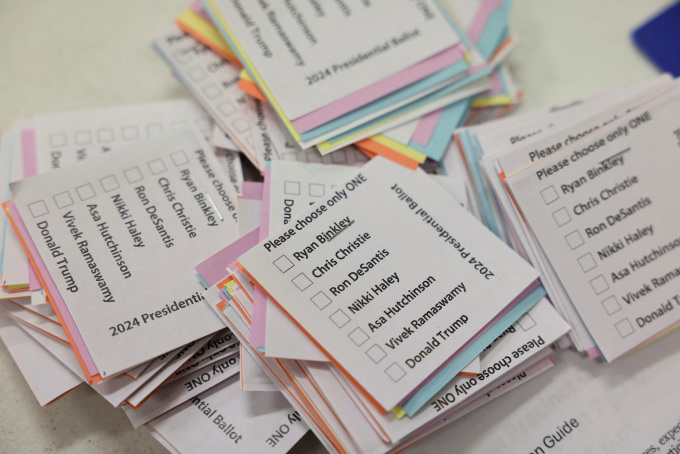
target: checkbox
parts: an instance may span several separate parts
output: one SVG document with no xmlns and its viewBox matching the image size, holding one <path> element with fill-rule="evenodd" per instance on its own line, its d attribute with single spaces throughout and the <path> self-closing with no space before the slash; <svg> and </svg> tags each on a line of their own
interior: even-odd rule
<svg viewBox="0 0 680 454">
<path fill-rule="evenodd" d="M 191 69 L 187 72 L 192 81 L 196 82 L 200 82 L 206 78 L 206 73 L 200 68 L 196 67 L 196 68 Z"/>
<path fill-rule="evenodd" d="M 35 202 L 28 205 L 29 210 L 34 218 L 36 218 L 44 215 L 49 213 L 49 211 L 44 201 L 40 199 L 40 201 Z"/>
<path fill-rule="evenodd" d="M 581 235 L 578 230 L 576 230 L 572 232 L 565 236 L 565 239 L 571 250 L 574 250 L 584 244 L 584 241 Z"/>
<path fill-rule="evenodd" d="M 605 279 L 601 274 L 590 281 L 590 284 L 595 293 L 596 294 L 600 294 L 609 289 L 609 285 Z"/>
<path fill-rule="evenodd" d="M 78 145 L 90 145 L 92 142 L 92 135 L 90 131 L 79 131 L 75 133 L 75 143 Z"/>
<path fill-rule="evenodd" d="M 330 154 L 332 162 L 337 164 L 346 163 L 347 161 L 347 155 L 344 153 L 332 153 Z"/>
<path fill-rule="evenodd" d="M 300 154 L 299 154 L 295 152 L 284 152 L 282 156 L 282 160 L 287 161 L 300 161 Z"/>
<path fill-rule="evenodd" d="M 385 368 L 385 373 L 395 382 L 397 382 L 406 375 L 406 372 L 396 363 L 392 363 L 386 370 Z"/>
<path fill-rule="evenodd" d="M 555 186 L 549 186 L 541 191 L 540 193 L 543 200 L 546 205 L 548 205 L 555 201 L 559 199 L 559 196 L 554 187 Z"/>
<path fill-rule="evenodd" d="M 319 292 L 311 298 L 311 300 L 319 309 L 323 309 L 329 305 L 332 301 L 324 292 Z"/>
<path fill-rule="evenodd" d="M 123 140 L 129 141 L 130 140 L 135 140 L 139 139 L 139 135 L 140 136 L 138 127 L 134 125 L 129 125 L 131 126 L 125 126 L 121 129 L 121 133 Z"/>
<path fill-rule="evenodd" d="M 54 133 L 50 135 L 50 144 L 52 148 L 56 148 L 63 147 L 67 145 L 67 137 L 65 133 Z"/>
<path fill-rule="evenodd" d="M 163 131 L 163 125 L 159 123 L 155 123 L 147 125 L 146 130 L 147 128 L 147 137 L 152 137 L 156 135 L 161 134 Z"/>
<path fill-rule="evenodd" d="M 610 297 L 602 301 L 601 303 L 605 311 L 608 315 L 611 315 L 619 311 L 621 308 L 615 296 L 610 296 Z"/>
<path fill-rule="evenodd" d="M 150 170 L 153 175 L 157 175 L 166 171 L 167 169 L 164 162 L 160 158 L 151 161 L 147 163 L 148 166 Z"/>
<path fill-rule="evenodd" d="M 578 258 L 578 262 L 583 272 L 587 272 L 595 268 L 597 265 L 591 253 L 588 253 Z"/>
<path fill-rule="evenodd" d="M 125 177 L 129 184 L 132 184 L 141 181 L 143 178 L 141 171 L 138 167 L 133 167 L 124 171 L 124 173 Z"/>
<path fill-rule="evenodd" d="M 99 143 L 109 143 L 114 141 L 115 139 L 115 134 L 113 129 L 109 128 L 103 128 L 105 129 L 100 129 L 97 134 Z"/>
<path fill-rule="evenodd" d="M 524 314 L 518 321 L 519 326 L 526 332 L 527 331 L 534 327 L 536 324 L 535 320 L 528 314 Z"/>
<path fill-rule="evenodd" d="M 61 193 L 57 194 L 53 197 L 56 204 L 58 208 L 65 208 L 74 204 L 73 200 L 69 192 L 67 191 L 66 191 Z"/>
<path fill-rule="evenodd" d="M 188 50 L 181 50 L 174 53 L 174 57 L 179 63 L 183 65 L 188 63 L 192 61 L 193 57 L 192 51 Z"/>
<path fill-rule="evenodd" d="M 75 188 L 81 201 L 84 201 L 92 198 L 96 196 L 96 193 L 93 187 L 90 183 L 86 184 Z"/>
<path fill-rule="evenodd" d="M 220 104 L 219 104 L 217 108 L 219 112 L 223 115 L 227 117 L 233 114 L 237 110 L 235 106 L 230 102 L 226 101 Z"/>
<path fill-rule="evenodd" d="M 211 133 L 212 129 L 212 124 L 210 120 L 199 119 L 197 120 L 196 121 L 196 126 L 199 131 L 205 134 Z"/>
<path fill-rule="evenodd" d="M 341 328 L 347 324 L 350 320 L 350 318 L 341 310 L 337 310 L 337 311 L 330 315 L 329 318 L 338 328 Z"/>
<path fill-rule="evenodd" d="M 284 184 L 284 194 L 289 195 L 300 195 L 300 186 L 301 186 L 299 182 L 290 181 L 286 181 Z"/>
<path fill-rule="evenodd" d="M 237 132 L 242 133 L 243 133 L 249 129 L 249 125 L 248 122 L 243 119 L 238 119 L 232 123 L 232 125 Z"/>
<path fill-rule="evenodd" d="M 214 84 L 211 84 L 203 88 L 203 92 L 208 99 L 213 100 L 217 98 L 222 95 L 222 93 L 220 89 Z"/>
<path fill-rule="evenodd" d="M 322 162 L 322 158 L 320 154 L 314 153 L 305 153 L 305 157 L 307 162 L 310 163 L 320 163 Z"/>
<path fill-rule="evenodd" d="M 630 335 L 634 332 L 634 329 L 628 318 L 625 318 L 614 325 L 621 338 L 624 338 Z"/>
<path fill-rule="evenodd" d="M 171 154 L 171 158 L 174 163 L 177 167 L 184 165 L 186 165 L 189 161 L 188 157 L 187 156 L 184 151 L 178 151 Z"/>
<path fill-rule="evenodd" d="M 301 273 L 291 280 L 291 282 L 301 291 L 303 291 L 308 288 L 312 285 L 312 281 L 303 273 Z"/>
<path fill-rule="evenodd" d="M 100 183 L 105 192 L 110 192 L 119 188 L 120 186 L 118 182 L 116 177 L 114 175 L 110 175 L 101 179 L 100 178 Z"/>
<path fill-rule="evenodd" d="M 367 356 L 375 363 L 377 364 L 378 363 L 387 356 L 383 349 L 375 343 L 373 346 L 366 351 Z"/>
<path fill-rule="evenodd" d="M 170 125 L 172 130 L 182 129 L 186 129 L 188 126 L 186 120 L 177 120 L 179 121 L 175 121 Z"/>
<path fill-rule="evenodd" d="M 310 183 L 309 186 L 309 196 L 314 197 L 321 197 L 325 194 L 325 189 L 323 184 L 314 183 Z"/>
<path fill-rule="evenodd" d="M 284 255 L 281 256 L 272 263 L 283 273 L 286 272 L 294 266 L 294 264 Z"/>
<path fill-rule="evenodd" d="M 369 336 L 360 328 L 356 328 L 350 332 L 348 336 L 355 344 L 355 345 L 360 346 L 364 344 L 369 338 Z"/>
<path fill-rule="evenodd" d="M 552 213 L 552 215 L 558 227 L 560 227 L 566 224 L 571 221 L 571 218 L 566 208 L 562 208 Z"/>
</svg>

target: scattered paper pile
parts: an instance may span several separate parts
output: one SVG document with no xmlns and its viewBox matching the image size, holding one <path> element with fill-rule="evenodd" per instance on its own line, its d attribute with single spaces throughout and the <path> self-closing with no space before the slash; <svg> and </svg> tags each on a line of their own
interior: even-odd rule
<svg viewBox="0 0 680 454">
<path fill-rule="evenodd" d="M 17 122 L 2 139 L 0 154 L 7 220 L 3 232 L 0 334 L 42 406 L 85 382 L 115 407 L 122 407 L 135 428 L 143 426 L 170 451 L 286 452 L 310 429 L 329 452 L 387 453 L 442 440 L 429 435 L 553 367 L 553 343 L 611 361 L 676 326 L 678 268 L 673 262 L 680 213 L 667 189 L 678 166 L 678 83 L 667 76 L 637 87 L 615 90 L 567 105 L 496 121 L 521 97 L 501 63 L 515 41 L 507 30 L 508 1 L 257 2 L 209 0 L 191 6 L 152 45 L 196 100 L 43 115 Z M 253 166 L 263 177 L 244 182 L 244 170 Z"/>
</svg>

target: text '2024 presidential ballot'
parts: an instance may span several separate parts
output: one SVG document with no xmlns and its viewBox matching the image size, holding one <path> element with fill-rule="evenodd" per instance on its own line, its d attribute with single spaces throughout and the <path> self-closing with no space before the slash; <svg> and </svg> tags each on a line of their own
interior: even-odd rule
<svg viewBox="0 0 680 454">
<path fill-rule="evenodd" d="M 209 254 L 216 244 L 224 244 L 236 238 L 235 192 L 227 176 L 210 149 L 190 129 L 167 134 L 89 159 L 83 163 L 11 184 L 14 202 L 36 249 L 36 258 L 44 263 L 42 274 L 60 312 L 91 377 L 99 374 L 102 378 L 120 372 L 220 329 L 221 324 L 203 303 L 198 282 L 184 271 Z"/>
</svg>

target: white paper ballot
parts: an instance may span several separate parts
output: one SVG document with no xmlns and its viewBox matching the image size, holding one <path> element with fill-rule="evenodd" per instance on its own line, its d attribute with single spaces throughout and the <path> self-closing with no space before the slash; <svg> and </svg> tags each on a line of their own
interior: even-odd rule
<svg viewBox="0 0 680 454">
<path fill-rule="evenodd" d="M 679 131 L 676 119 L 680 113 L 680 97 L 673 96 L 622 118 L 548 157 L 507 181 L 523 213 L 605 359 L 612 361 L 674 325 L 680 320 L 680 299 L 678 295 L 680 270 L 677 260 L 680 243 L 677 226 L 680 221 L 680 209 L 672 192 L 680 165 L 678 150 Z"/>
<path fill-rule="evenodd" d="M 237 379 L 233 379 L 217 386 L 207 392 L 193 398 L 179 407 L 149 423 L 152 428 L 159 433 L 180 453 L 204 452 L 255 453 L 264 452 L 285 453 L 308 431 L 307 426 L 279 392 L 241 392 Z"/>
<path fill-rule="evenodd" d="M 381 410 L 391 409 L 431 376 L 443 364 L 462 351 L 471 340 L 501 313 L 508 309 L 536 281 L 537 272 L 487 230 L 424 173 L 411 171 L 378 156 L 306 212 L 241 257 L 238 261 L 344 373 L 358 385 Z"/>
<path fill-rule="evenodd" d="M 368 86 L 459 43 L 460 39 L 442 12 L 432 0 L 414 2 L 402 0 L 378 1 L 367 2 L 352 0 L 324 5 L 319 2 L 294 1 L 253 3 L 238 1 L 215 1 L 230 30 L 248 60 L 260 75 L 288 118 L 295 119 Z"/>
<path fill-rule="evenodd" d="M 90 375 L 100 374 L 102 378 L 128 369 L 222 328 L 221 322 L 202 301 L 192 268 L 215 249 L 228 244 L 236 238 L 235 193 L 211 149 L 190 130 L 168 133 L 148 141 L 135 143 L 79 164 L 15 183 L 11 187 L 15 203 L 44 266 L 41 272 L 70 333 Z"/>
</svg>

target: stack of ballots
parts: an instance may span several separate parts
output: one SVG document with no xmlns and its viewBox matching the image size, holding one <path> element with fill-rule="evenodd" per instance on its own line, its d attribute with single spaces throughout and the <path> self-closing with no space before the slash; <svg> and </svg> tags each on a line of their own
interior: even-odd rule
<svg viewBox="0 0 680 454">
<path fill-rule="evenodd" d="M 511 2 L 459 1 L 400 2 L 344 2 L 323 7 L 317 2 L 262 3 L 232 2 L 194 4 L 176 19 L 176 25 L 158 36 L 152 44 L 174 73 L 219 125 L 214 144 L 219 146 L 226 133 L 261 171 L 270 160 L 289 160 L 305 151 L 309 162 L 344 163 L 347 147 L 354 144 L 370 156 L 381 154 L 412 168 L 428 163 L 431 167 L 441 160 L 455 128 L 469 119 L 501 117 L 522 96 L 502 62 L 517 41 L 509 34 L 507 20 Z"/>
<path fill-rule="evenodd" d="M 215 451 L 236 444 L 254 451 L 285 424 L 291 424 L 279 449 L 288 450 L 308 429 L 283 397 L 272 392 L 254 396 L 241 392 L 239 384 L 240 351 L 238 338 L 218 320 L 204 302 L 202 287 L 191 271 L 195 264 L 238 237 L 237 205 L 242 186 L 242 166 L 236 152 L 212 148 L 206 141 L 213 127 L 210 117 L 194 101 L 171 101 L 156 104 L 44 115 L 16 123 L 1 145 L 6 190 L 8 179 L 11 200 L 3 204 L 9 219 L 4 231 L 3 282 L 19 282 L 4 287 L 0 310 L 0 333 L 41 405 L 47 405 L 84 382 L 114 406 L 125 409 L 134 428 L 144 425 L 155 434 L 160 434 L 188 414 L 193 433 L 201 435 L 201 424 L 207 421 L 218 430 L 201 437 L 202 446 Z M 175 441 L 172 450 L 187 451 L 190 438 Z M 193 419 L 194 411 L 213 418 Z"/>
<path fill-rule="evenodd" d="M 18 120 L 2 139 L 0 153 L 4 207 L 0 333 L 41 405 L 47 405 L 84 382 L 126 414 L 134 427 L 144 427 L 170 451 L 287 452 L 309 429 L 330 452 L 382 453 L 421 448 L 434 432 L 554 366 L 552 343 L 568 344 L 564 308 L 546 296 L 545 270 L 512 239 L 511 229 L 492 224 L 479 199 L 494 196 L 474 179 L 480 162 L 457 152 L 454 129 L 503 116 L 521 96 L 502 62 L 514 43 L 506 23 L 511 2 L 461 1 L 227 2 L 209 0 L 185 10 L 173 26 L 153 39 L 154 48 L 196 99 L 44 115 Z M 256 181 L 244 181 L 244 168 L 255 166 Z"/>
<path fill-rule="evenodd" d="M 471 184 L 475 209 L 488 227 L 501 236 L 541 271 L 543 283 L 554 305 L 574 329 L 561 343 L 610 363 L 678 326 L 678 277 L 680 273 L 675 256 L 679 243 L 677 228 L 678 207 L 667 181 L 678 170 L 677 151 L 680 134 L 675 119 L 679 104 L 677 80 L 663 74 L 657 79 L 634 86 L 613 90 L 564 105 L 457 131 L 456 137 Z"/>
</svg>

